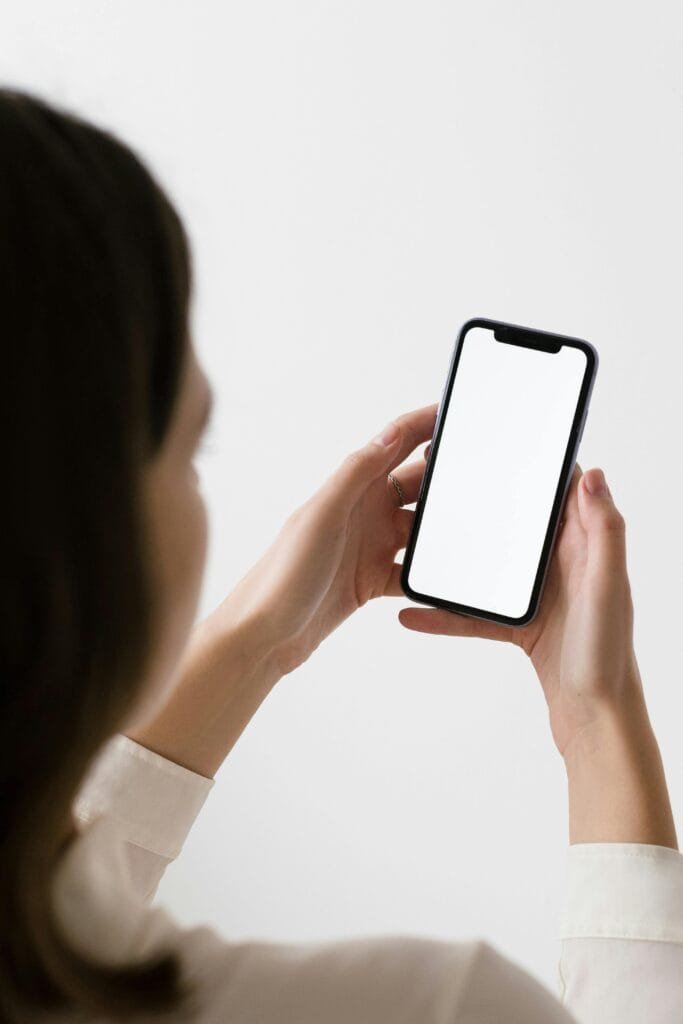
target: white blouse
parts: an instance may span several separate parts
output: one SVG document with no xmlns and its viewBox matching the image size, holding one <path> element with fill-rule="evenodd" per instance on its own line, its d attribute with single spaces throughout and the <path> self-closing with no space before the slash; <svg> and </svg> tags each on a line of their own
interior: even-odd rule
<svg viewBox="0 0 683 1024">
<path fill-rule="evenodd" d="M 80 833 L 64 852 L 52 882 L 57 917 L 67 937 L 84 955 L 112 965 L 136 961 L 165 946 L 176 949 L 198 996 L 193 1020 L 202 1024 L 501 1024 L 668 1024 L 683 1022 L 683 855 L 669 848 L 635 844 L 586 844 L 568 849 L 568 881 L 561 927 L 560 988 L 557 999 L 519 966 L 482 941 L 455 942 L 405 935 L 290 944 L 261 941 L 229 941 L 209 926 L 181 927 L 167 910 L 151 903 L 166 866 L 176 858 L 215 781 L 194 773 L 117 733 L 101 750 L 73 805 Z"/>
</svg>

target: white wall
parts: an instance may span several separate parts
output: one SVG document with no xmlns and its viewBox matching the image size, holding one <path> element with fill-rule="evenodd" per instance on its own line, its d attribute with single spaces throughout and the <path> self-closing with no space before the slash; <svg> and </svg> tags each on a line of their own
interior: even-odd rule
<svg viewBox="0 0 683 1024">
<path fill-rule="evenodd" d="M 218 3 L 62 0 L 58 3 L 3 4 L 0 71 L 5 84 L 28 86 L 115 129 L 150 161 L 182 209 L 194 243 L 198 280 L 194 321 L 198 351 L 219 395 L 213 451 L 202 460 L 213 533 L 201 613 L 213 607 L 271 540 L 282 520 L 340 461 L 397 414 L 438 399 L 457 327 L 472 314 L 486 315 L 589 338 L 600 351 L 601 366 L 580 456 L 582 466 L 602 465 L 628 523 L 639 658 L 679 817 L 683 801 L 681 575 L 681 264 L 683 152 L 683 18 L 678 4 L 480 0 L 475 4 L 368 0 Z M 566 845 L 566 798 L 562 765 L 550 739 L 541 690 L 521 651 L 480 641 L 423 636 L 403 630 L 396 617 L 405 600 L 389 599 L 361 610 L 273 692 L 231 754 L 179 861 L 170 868 L 159 893 L 183 922 L 210 921 L 228 937 L 271 937 L 282 941 L 401 931 L 449 938 L 483 936 L 554 985 L 557 923 Z"/>
</svg>

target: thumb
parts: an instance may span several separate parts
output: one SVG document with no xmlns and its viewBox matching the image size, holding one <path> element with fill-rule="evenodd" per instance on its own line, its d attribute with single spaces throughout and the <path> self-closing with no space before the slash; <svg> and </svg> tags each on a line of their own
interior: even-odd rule
<svg viewBox="0 0 683 1024">
<path fill-rule="evenodd" d="M 615 505 L 603 472 L 600 468 L 594 468 L 587 471 L 582 475 L 578 492 L 578 501 L 580 521 L 587 535 L 589 574 L 609 577 L 626 575 L 625 519 Z"/>
</svg>

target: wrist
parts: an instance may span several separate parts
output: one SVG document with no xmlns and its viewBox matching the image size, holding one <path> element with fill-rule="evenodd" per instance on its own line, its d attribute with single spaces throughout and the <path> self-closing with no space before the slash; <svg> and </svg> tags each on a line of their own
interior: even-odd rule
<svg viewBox="0 0 683 1024">
<path fill-rule="evenodd" d="M 232 619 L 220 607 L 193 628 L 178 671 L 178 679 L 170 698 L 153 719 L 126 729 L 126 734 L 146 747 L 205 777 L 213 777 L 254 714 L 280 677 L 276 658 L 257 621 L 244 617 Z"/>
<path fill-rule="evenodd" d="M 593 701 L 590 715 L 585 715 L 585 721 L 574 732 L 561 751 L 568 777 L 585 772 L 592 764 L 597 767 L 601 764 L 622 758 L 632 752 L 656 742 L 641 687 L 634 682 L 620 690 L 617 698 Z"/>
<path fill-rule="evenodd" d="M 659 747 L 647 713 L 642 690 L 628 691 L 618 706 L 606 705 L 573 737 L 564 754 L 568 782 L 570 843 L 616 842 L 623 843 L 643 843 L 678 848 L 674 824 Z"/>
<path fill-rule="evenodd" d="M 231 675 L 240 674 L 259 688 L 267 691 L 272 688 L 281 676 L 278 657 L 279 645 L 270 635 L 267 625 L 258 614 L 234 615 L 225 601 L 193 628 L 198 643 L 213 651 L 216 658 L 231 666 Z"/>
</svg>

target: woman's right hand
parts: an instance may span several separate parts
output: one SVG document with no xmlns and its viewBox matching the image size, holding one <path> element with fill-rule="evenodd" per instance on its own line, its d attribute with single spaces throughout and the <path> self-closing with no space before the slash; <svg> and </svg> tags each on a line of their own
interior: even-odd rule
<svg viewBox="0 0 683 1024">
<path fill-rule="evenodd" d="M 633 644 L 633 607 L 626 563 L 625 520 L 615 505 L 600 468 L 582 473 L 577 465 L 573 475 L 539 611 L 534 620 L 524 627 L 509 627 L 440 609 L 412 606 L 399 610 L 399 621 L 408 628 L 428 633 L 481 637 L 515 643 L 527 653 L 539 677 L 548 706 L 552 735 L 570 774 L 570 805 L 574 794 L 572 841 L 641 841 L 676 847 L 676 837 L 659 752 L 649 721 Z"/>
<path fill-rule="evenodd" d="M 524 627 L 509 627 L 439 609 L 408 607 L 399 612 L 400 623 L 409 628 L 430 633 L 483 637 L 511 642 L 521 647 L 529 657 L 537 673 L 547 700 L 554 742 L 563 756 L 577 735 L 609 706 L 622 706 L 626 700 L 637 705 L 643 697 L 632 641 L 633 609 L 626 565 L 624 518 L 616 508 L 599 468 L 583 473 L 576 466 L 566 500 L 563 522 L 555 547 L 539 611 L 533 621 Z"/>
</svg>

